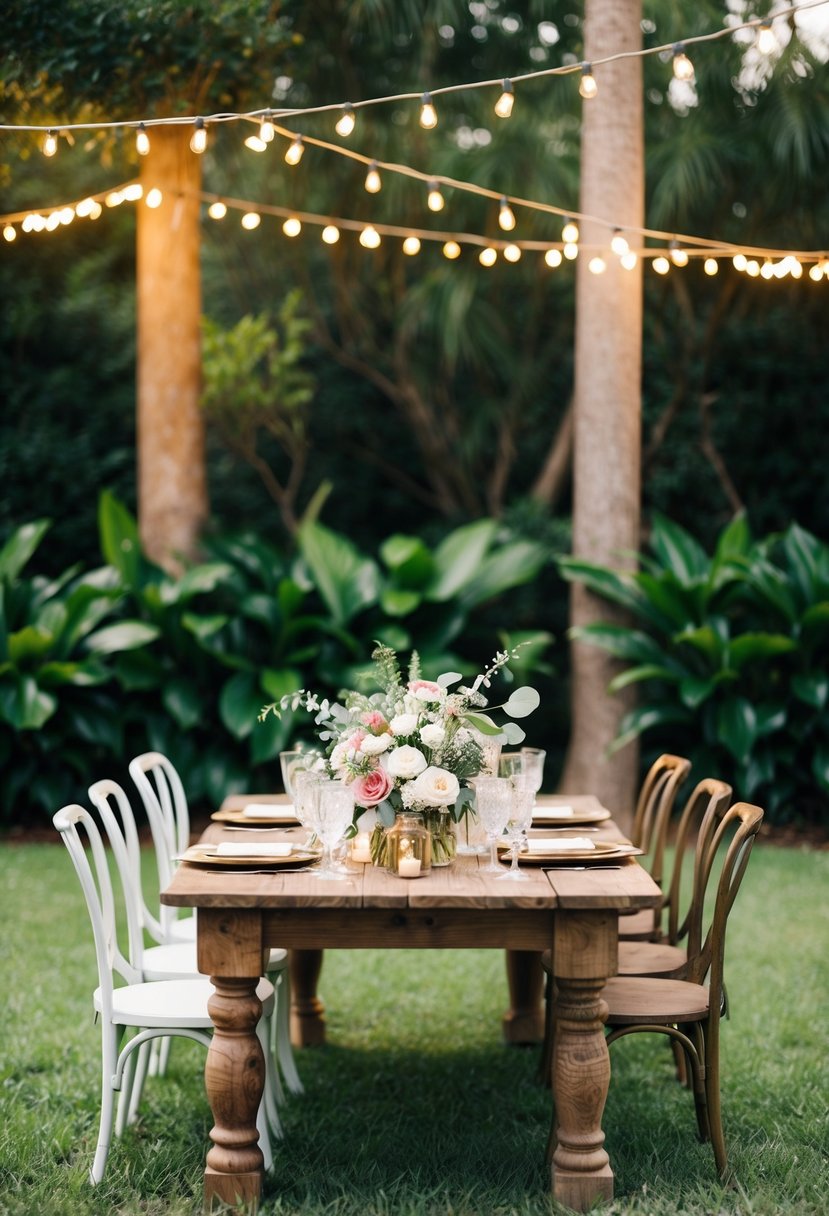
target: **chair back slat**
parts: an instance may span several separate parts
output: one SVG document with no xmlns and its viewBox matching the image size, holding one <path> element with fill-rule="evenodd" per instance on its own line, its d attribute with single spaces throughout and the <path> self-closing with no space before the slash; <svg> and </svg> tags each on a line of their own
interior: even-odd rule
<svg viewBox="0 0 829 1216">
<path fill-rule="evenodd" d="M 88 794 L 101 819 L 119 871 L 126 907 L 130 958 L 137 971 L 143 971 L 144 928 L 156 940 L 161 940 L 162 928 L 157 917 L 147 903 L 143 893 L 140 844 L 135 817 L 126 791 L 115 781 L 103 778 L 89 786 Z"/>
<path fill-rule="evenodd" d="M 150 825 L 155 851 L 160 891 L 169 885 L 177 864 L 174 859 L 185 851 L 190 841 L 190 824 L 187 800 L 179 774 L 169 759 L 160 752 L 147 752 L 136 757 L 129 763 L 129 771 L 141 797 Z M 179 914 L 177 909 L 161 905 L 159 914 L 162 931 L 162 940 L 166 939 Z"/>
<path fill-rule="evenodd" d="M 663 907 L 663 915 L 667 910 L 667 930 L 665 940 L 672 945 L 677 945 L 688 937 L 697 914 L 695 898 L 697 892 L 695 864 L 690 898 L 685 906 L 685 913 L 682 917 L 683 901 L 682 885 L 685 861 L 693 841 L 695 858 L 703 823 L 725 811 L 731 802 L 732 787 L 726 783 L 712 778 L 703 778 L 696 786 L 687 800 L 679 819 L 675 842 L 674 862 L 670 883 Z"/>
<path fill-rule="evenodd" d="M 665 847 L 668 827 L 679 787 L 690 773 L 691 763 L 687 759 L 666 753 L 657 758 L 646 775 L 639 793 L 630 836 L 632 842 L 650 858 L 648 869 L 657 885 L 662 885 Z"/>
</svg>

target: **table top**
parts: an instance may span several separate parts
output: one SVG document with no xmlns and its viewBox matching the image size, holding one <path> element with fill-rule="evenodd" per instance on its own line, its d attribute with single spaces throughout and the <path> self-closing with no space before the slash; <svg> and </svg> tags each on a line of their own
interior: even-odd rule
<svg viewBox="0 0 829 1216">
<path fill-rule="evenodd" d="M 432 908 L 531 910 L 610 908 L 620 910 L 656 906 L 661 898 L 660 890 L 636 858 L 628 857 L 582 867 L 577 864 L 522 867 L 530 880 L 524 884 L 504 882 L 482 870 L 489 858 L 475 855 L 458 855 L 448 867 L 433 867 L 427 875 L 411 880 L 402 879 L 376 866 L 351 863 L 348 880 L 323 882 L 310 871 L 221 870 L 181 864 L 161 898 L 164 904 L 189 907 L 286 909 L 291 908 L 343 909 Z M 267 842 L 305 839 L 303 828 L 277 832 L 256 828 L 233 831 L 214 821 L 201 836 L 201 842 L 238 841 Z M 540 796 L 541 806 L 570 805 L 577 809 L 592 809 L 601 805 L 590 795 Z M 254 801 L 287 802 L 283 794 L 235 795 L 224 800 L 222 810 L 235 810 Z M 589 835 L 594 841 L 627 841 L 624 835 L 611 818 L 596 825 Z M 585 828 L 576 825 L 535 831 L 531 834 L 558 837 L 584 834 Z"/>
</svg>

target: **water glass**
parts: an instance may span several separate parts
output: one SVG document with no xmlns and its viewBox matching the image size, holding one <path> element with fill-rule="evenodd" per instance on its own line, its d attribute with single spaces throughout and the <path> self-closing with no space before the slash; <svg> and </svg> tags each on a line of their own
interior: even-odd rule
<svg viewBox="0 0 829 1216">
<path fill-rule="evenodd" d="M 475 788 L 476 808 L 480 821 L 485 830 L 490 848 L 490 863 L 482 868 L 483 873 L 502 873 L 497 854 L 497 841 L 503 834 L 510 812 L 513 787 L 509 779 L 502 777 L 475 777 L 471 783 Z"/>
<path fill-rule="evenodd" d="M 509 813 L 505 827 L 505 831 L 511 847 L 511 865 L 509 870 L 500 874 L 499 878 L 514 881 L 529 881 L 528 876 L 518 868 L 518 857 L 525 840 L 525 834 L 531 823 L 535 794 L 533 790 L 525 786 L 512 784 Z"/>
<path fill-rule="evenodd" d="M 321 865 L 315 876 L 326 880 L 343 880 L 350 876 L 344 867 L 336 867 L 333 857 L 334 851 L 343 839 L 347 830 L 353 819 L 354 799 L 351 787 L 342 782 L 323 778 L 317 787 L 315 795 L 315 824 L 316 830 L 323 844 L 323 856 Z"/>
</svg>

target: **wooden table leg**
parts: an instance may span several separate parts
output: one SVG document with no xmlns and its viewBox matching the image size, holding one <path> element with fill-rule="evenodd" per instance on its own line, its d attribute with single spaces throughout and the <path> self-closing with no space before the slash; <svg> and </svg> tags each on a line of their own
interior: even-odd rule
<svg viewBox="0 0 829 1216">
<path fill-rule="evenodd" d="M 506 968 L 509 987 L 510 1007 L 502 1019 L 503 1036 L 508 1043 L 518 1045 L 530 1045 L 542 1042 L 544 1037 L 543 985 L 544 979 L 540 952 L 508 950 L 506 954 Z"/>
<path fill-rule="evenodd" d="M 291 1006 L 290 1029 L 292 1044 L 297 1047 L 319 1046 L 325 1043 L 326 1027 L 323 1004 L 317 995 L 317 987 L 323 961 L 323 950 L 290 950 L 289 955 L 289 965 L 291 989 Z"/>
<path fill-rule="evenodd" d="M 606 979 L 617 971 L 617 914 L 609 911 L 561 911 L 556 914 L 553 958 L 556 983 L 555 1032 L 553 1060 L 553 1089 L 556 1113 L 556 1145 L 552 1159 L 552 1188 L 556 1200 L 577 1211 L 585 1211 L 598 1199 L 613 1198 L 613 1175 L 604 1143 L 601 1121 L 610 1081 L 610 1061 L 603 1028 L 608 1008 L 599 995 Z"/>
<path fill-rule="evenodd" d="M 216 991 L 207 1004 L 215 1028 L 205 1067 L 205 1084 L 214 1119 L 204 1178 L 204 1207 L 209 1213 L 215 1205 L 231 1205 L 236 1212 L 256 1212 L 261 1192 L 263 1161 L 255 1119 L 265 1086 L 265 1062 L 256 1029 L 263 1007 L 256 993 L 263 965 L 261 917 L 257 912 L 199 909 L 197 942 L 199 970 L 209 974 Z"/>
</svg>

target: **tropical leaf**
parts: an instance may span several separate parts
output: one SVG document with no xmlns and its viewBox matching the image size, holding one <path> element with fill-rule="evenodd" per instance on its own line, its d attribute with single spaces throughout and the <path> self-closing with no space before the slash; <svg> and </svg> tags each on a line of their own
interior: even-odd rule
<svg viewBox="0 0 829 1216">
<path fill-rule="evenodd" d="M 320 524 L 312 523 L 301 526 L 298 536 L 300 548 L 311 572 L 316 586 L 336 625 L 343 626 L 349 623 L 358 612 L 377 602 L 380 588 L 379 570 L 373 560 L 362 555 L 350 541 Z"/>
<path fill-rule="evenodd" d="M 497 526 L 495 520 L 483 519 L 455 530 L 446 537 L 433 552 L 435 575 L 425 594 L 426 600 L 444 602 L 459 594 L 474 578 L 496 534 Z"/>
</svg>

